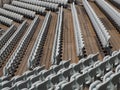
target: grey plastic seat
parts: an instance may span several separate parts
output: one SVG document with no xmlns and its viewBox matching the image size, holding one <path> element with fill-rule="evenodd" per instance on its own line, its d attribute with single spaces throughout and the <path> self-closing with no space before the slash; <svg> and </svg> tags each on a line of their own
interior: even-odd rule
<svg viewBox="0 0 120 90">
<path fill-rule="evenodd" d="M 31 86 L 30 85 L 30 81 L 28 80 L 24 81 L 21 81 L 17 82 L 16 86 L 18 86 L 16 87 L 20 89 L 19 90 L 23 89 L 24 88 L 30 88 Z"/>
<path fill-rule="evenodd" d="M 85 82 L 84 78 L 84 74 L 81 74 L 75 77 L 75 78 L 80 86 L 84 84 Z"/>
<path fill-rule="evenodd" d="M 70 78 L 75 72 L 73 68 L 71 67 L 69 68 L 67 68 L 60 71 L 62 72 L 64 77 L 66 78 Z"/>
<path fill-rule="evenodd" d="M 32 75 L 28 78 L 26 79 L 30 80 L 31 85 L 32 84 L 38 81 L 43 81 L 40 79 L 40 75 Z"/>
<path fill-rule="evenodd" d="M 120 83 L 119 85 L 120 81 L 120 72 L 116 72 L 115 74 L 111 76 L 111 80 L 112 84 L 114 87 L 115 88 L 116 88 L 119 87 L 120 89 Z M 117 89 L 115 89 L 115 90 L 116 90 Z"/>
<path fill-rule="evenodd" d="M 16 84 L 15 84 L 8 90 L 17 90 L 18 89 Z"/>
<path fill-rule="evenodd" d="M 98 78 L 104 75 L 104 66 L 103 68 L 104 65 L 102 63 L 96 66 L 96 70 L 95 74 L 96 72 L 96 77 L 98 77 Z"/>
<path fill-rule="evenodd" d="M 97 74 L 96 71 L 96 67 L 92 68 L 89 70 L 89 76 L 91 77 L 92 83 L 94 81 Z"/>
<path fill-rule="evenodd" d="M 64 68 L 63 64 L 59 65 L 53 65 L 49 68 L 52 69 L 57 73 L 60 69 Z"/>
<path fill-rule="evenodd" d="M 83 63 L 82 62 L 83 61 L 79 62 L 74 66 L 74 70 L 77 72 L 81 72 L 82 68 L 83 70 Z"/>
<path fill-rule="evenodd" d="M 0 90 L 3 88 L 7 87 L 11 87 L 12 86 L 12 82 L 10 81 L 4 81 L 0 83 Z"/>
<path fill-rule="evenodd" d="M 70 78 L 70 80 L 72 80 L 76 78 L 76 76 L 80 75 L 80 73 L 76 72 L 78 73 L 73 74 Z"/>
<path fill-rule="evenodd" d="M 112 67 L 109 62 L 109 60 L 105 60 L 107 61 L 103 62 L 103 65 L 105 65 L 105 71 L 107 72 L 111 70 L 112 68 Z"/>
<path fill-rule="evenodd" d="M 82 70 L 80 71 L 83 73 L 88 72 L 92 67 L 93 66 L 87 66 Z"/>
<path fill-rule="evenodd" d="M 95 53 L 97 54 L 91 54 L 94 56 L 91 57 L 94 62 L 98 61 L 99 52 Z"/>
<path fill-rule="evenodd" d="M 104 82 L 111 79 L 111 77 L 113 74 L 112 70 L 111 72 L 110 70 L 109 72 L 105 74 L 103 78 L 103 82 Z"/>
<path fill-rule="evenodd" d="M 54 69 L 50 69 L 46 71 L 43 73 L 44 78 L 45 77 L 46 77 L 51 74 L 52 74 L 56 73 L 52 70 Z"/>
<path fill-rule="evenodd" d="M 8 81 L 9 79 L 10 78 L 6 76 L 2 76 L 1 78 L 0 76 L 0 83 L 4 81 Z"/>
<path fill-rule="evenodd" d="M 65 80 L 64 80 L 60 82 L 55 86 L 55 90 L 61 90 L 61 86 L 66 83 L 68 82 Z"/>
<path fill-rule="evenodd" d="M 13 84 L 17 82 L 26 80 L 26 79 L 25 75 L 21 75 L 23 76 L 15 76 L 10 80 L 14 83 Z"/>
<path fill-rule="evenodd" d="M 118 51 L 114 51 L 112 54 L 112 55 L 114 58 L 114 64 L 116 67 L 119 63 L 120 65 L 120 59 L 119 55 L 120 57 L 120 52 Z"/>
<path fill-rule="evenodd" d="M 115 70 L 115 72 L 120 72 L 120 65 L 118 65 Z"/>
<path fill-rule="evenodd" d="M 33 69 L 37 71 L 37 73 L 38 73 L 45 69 L 45 66 L 40 66 L 42 67 L 39 66 Z"/>
<path fill-rule="evenodd" d="M 26 76 L 26 78 L 30 77 L 30 76 L 35 74 L 35 73 L 34 69 L 33 71 L 27 71 L 22 74 Z"/>
<path fill-rule="evenodd" d="M 69 67 L 70 63 L 71 60 L 64 60 L 60 62 L 60 65 L 63 64 L 65 68 Z"/>
<path fill-rule="evenodd" d="M 53 87 L 53 86 L 50 80 L 46 80 L 42 82 L 37 82 L 35 85 L 37 89 L 38 90 L 46 90 L 54 88 Z"/>
<path fill-rule="evenodd" d="M 101 61 L 99 60 L 95 62 L 93 66 L 94 67 L 95 67 L 101 63 Z"/>
<path fill-rule="evenodd" d="M 114 89 L 111 85 L 109 80 L 107 81 L 106 81 L 102 83 L 98 84 L 96 90 L 114 90 Z"/>
<path fill-rule="evenodd" d="M 84 75 L 84 80 L 86 85 L 89 85 L 92 81 L 92 79 L 90 75 L 89 76 L 89 72 L 86 72 L 82 75 Z"/>
<path fill-rule="evenodd" d="M 45 69 L 40 72 L 39 73 L 40 76 L 42 74 L 45 79 L 48 75 L 52 74 L 53 70 L 52 69 L 50 70 Z"/>
<path fill-rule="evenodd" d="M 115 57 L 113 56 L 111 56 L 109 60 L 110 65 L 113 67 L 115 66 Z"/>
<path fill-rule="evenodd" d="M 66 79 L 65 78 L 62 73 L 59 73 L 51 77 L 51 81 L 54 85 L 57 84 L 62 81 Z"/>
<path fill-rule="evenodd" d="M 98 59 L 98 57 L 99 53 L 95 53 L 97 54 L 90 54 L 83 62 L 84 65 L 87 66 L 93 65 Z"/>
<path fill-rule="evenodd" d="M 79 90 L 79 84 L 75 81 L 77 80 L 71 80 L 71 81 L 61 85 L 61 90 Z"/>
<path fill-rule="evenodd" d="M 101 83 L 99 80 L 94 81 L 91 85 L 90 84 L 89 90 L 96 90 L 97 85 Z"/>
</svg>

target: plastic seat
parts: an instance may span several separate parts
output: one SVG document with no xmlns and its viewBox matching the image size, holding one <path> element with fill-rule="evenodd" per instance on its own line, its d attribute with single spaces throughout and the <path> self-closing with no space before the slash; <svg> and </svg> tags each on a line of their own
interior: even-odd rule
<svg viewBox="0 0 120 90">
<path fill-rule="evenodd" d="M 59 65 L 53 65 L 49 68 L 52 69 L 57 73 L 60 69 L 64 68 L 63 64 Z"/>
<path fill-rule="evenodd" d="M 89 90 L 96 90 L 97 84 L 98 86 L 101 82 L 98 80 L 95 81 L 90 85 Z"/>
<path fill-rule="evenodd" d="M 17 82 L 16 87 L 17 85 L 17 88 L 21 90 L 21 89 L 26 88 L 30 88 L 31 86 L 30 85 L 30 81 L 28 80 L 24 81 L 21 81 Z"/>
<path fill-rule="evenodd" d="M 71 80 L 71 81 L 61 85 L 61 90 L 79 90 L 79 84 L 76 84 L 78 83 L 74 80 Z"/>
<path fill-rule="evenodd" d="M 47 90 L 51 88 L 52 90 L 53 86 L 50 80 L 46 80 L 42 82 L 37 82 L 36 85 L 37 90 L 41 90 L 39 89 L 43 90 Z"/>
<path fill-rule="evenodd" d="M 66 60 L 62 61 L 61 60 L 60 65 L 63 64 L 65 68 L 69 67 L 70 63 L 71 60 L 67 60 L 65 61 Z"/>
<path fill-rule="evenodd" d="M 62 81 L 65 80 L 65 76 L 64 78 L 63 74 L 59 73 L 51 77 L 51 81 L 54 85 L 57 84 Z"/>
<path fill-rule="evenodd" d="M 105 74 L 103 78 L 103 82 L 104 82 L 111 79 L 111 77 L 113 74 L 112 70 L 111 72 L 110 70 L 109 72 Z"/>
</svg>

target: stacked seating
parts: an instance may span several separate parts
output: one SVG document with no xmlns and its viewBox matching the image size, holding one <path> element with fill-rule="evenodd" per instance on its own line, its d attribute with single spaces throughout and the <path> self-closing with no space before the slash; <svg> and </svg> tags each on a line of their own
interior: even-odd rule
<svg viewBox="0 0 120 90">
<path fill-rule="evenodd" d="M 91 85 L 89 90 L 95 90 L 93 89 L 98 90 L 103 90 L 101 89 L 108 90 L 118 90 L 119 88 L 118 84 L 119 86 L 120 72 L 120 71 L 114 73 L 111 71 L 106 74 L 105 75 L 103 78 L 104 78 L 102 83 L 100 80 L 97 80 L 93 83 Z"/>
<path fill-rule="evenodd" d="M 111 45 L 109 45 L 110 36 L 103 24 L 100 20 L 96 14 L 93 10 L 91 6 L 89 4 L 87 0 L 83 0 L 83 4 L 87 13 L 88 14 L 91 21 L 94 27 L 96 32 L 103 47 L 103 48 L 107 48 Z"/>
<path fill-rule="evenodd" d="M 27 46 L 28 46 L 30 41 L 32 37 L 39 22 L 39 16 L 36 16 L 34 20 L 33 20 L 31 24 L 24 35 L 16 48 L 16 49 L 13 54 L 12 54 L 10 58 L 4 67 L 3 72 L 3 73 L 5 76 L 9 76 L 13 75 L 21 60 L 26 50 Z"/>
<path fill-rule="evenodd" d="M 68 0 L 42 0 L 44 1 L 54 3 L 64 6 L 66 6 L 68 2 Z"/>
<path fill-rule="evenodd" d="M 119 31 L 120 31 L 119 27 L 120 28 L 120 21 L 119 23 L 120 19 L 120 16 L 118 11 L 116 10 L 104 0 L 95 0 L 96 3 L 100 6 L 102 10 L 104 10 L 109 17 L 113 22 L 114 25 L 117 26 L 119 26 L 117 27 Z"/>
<path fill-rule="evenodd" d="M 14 33 L 16 29 L 15 25 L 13 25 L 9 28 L 8 29 L 2 36 L 1 38 L 0 36 L 0 50 L 4 45 L 9 39 L 13 34 Z"/>
<path fill-rule="evenodd" d="M 25 9 L 14 6 L 8 4 L 4 4 L 3 8 L 9 10 L 23 15 L 30 18 L 34 18 L 35 16 L 35 12 Z"/>
<path fill-rule="evenodd" d="M 81 59 L 78 63 L 75 64 L 75 63 L 70 64 L 70 60 L 62 61 L 61 61 L 59 65 L 52 65 L 49 70 L 46 70 L 44 66 L 41 67 L 39 66 L 35 68 L 31 71 L 27 71 L 20 76 L 14 76 L 13 78 L 9 80 L 9 77 L 4 76 L 0 78 L 0 89 L 3 90 L 7 89 L 12 90 L 17 90 L 15 89 L 22 90 L 20 89 L 33 90 L 51 90 L 49 89 L 56 90 L 83 90 L 84 86 L 89 85 L 90 85 L 89 90 L 114 90 L 119 86 L 120 74 L 120 51 L 114 51 L 112 54 L 112 56 L 108 56 L 104 57 L 103 61 L 99 61 L 98 58 L 98 53 L 89 55 L 87 58 L 85 58 Z M 114 69 L 115 69 L 115 73 L 111 71 Z M 102 80 L 104 82 L 102 82 L 98 80 Z"/>
<path fill-rule="evenodd" d="M 3 15 L 4 16 L 12 19 L 19 22 L 22 22 L 23 18 L 23 16 L 13 12 L 0 8 L 0 15 Z"/>
<path fill-rule="evenodd" d="M 57 22 L 55 35 L 54 42 L 53 46 L 51 59 L 52 61 L 51 60 L 52 64 L 59 64 L 60 60 L 61 52 L 61 40 L 62 30 L 63 16 L 63 8 L 62 6 L 59 10 L 58 15 Z"/>
<path fill-rule="evenodd" d="M 0 23 L 5 24 L 3 25 L 11 26 L 13 21 L 13 20 L 10 19 L 0 15 Z"/>
<path fill-rule="evenodd" d="M 15 46 L 18 42 L 25 31 L 25 29 L 27 25 L 27 21 L 24 21 L 18 28 L 15 32 L 10 38 L 9 34 L 10 36 L 9 32 L 11 32 L 9 30 L 7 31 L 6 32 L 3 36 L 6 41 L 7 39 L 7 41 L 3 47 L 1 48 L 0 53 L 0 66 L 2 66 L 2 65 L 5 61 L 6 59 L 10 54 L 14 48 Z M 1 40 L 4 42 L 5 42 L 2 38 Z M 0 43 L 1 45 L 2 43 L 3 42 Z M 8 36 L 9 36 L 9 37 L 8 38 Z"/>
<path fill-rule="evenodd" d="M 46 15 L 42 26 L 36 40 L 31 53 L 28 60 L 28 68 L 31 69 L 32 69 L 38 66 L 39 64 L 40 59 L 39 61 L 39 59 L 41 55 L 42 50 L 46 35 L 47 35 L 48 29 L 50 22 L 52 15 L 51 17 L 51 12 L 49 11 Z"/>
<path fill-rule="evenodd" d="M 74 27 L 74 33 L 76 46 L 76 52 L 77 56 L 80 56 L 78 57 L 82 56 L 83 58 L 84 54 L 83 52 L 84 48 L 85 45 L 84 44 L 83 37 L 80 26 L 79 21 L 77 14 L 77 13 L 74 3 L 71 5 L 72 14 Z"/>
<path fill-rule="evenodd" d="M 45 7 L 47 8 L 45 9 L 52 10 L 56 10 L 54 11 L 58 10 L 58 4 L 51 3 L 42 1 L 34 0 L 21 0 L 19 1 L 27 3 L 40 6 Z"/>
<path fill-rule="evenodd" d="M 44 14 L 45 10 L 45 8 L 43 7 L 38 6 L 34 5 L 21 2 L 17 1 L 12 1 L 12 5 L 13 5 L 23 8 L 31 10 L 41 14 Z"/>
</svg>

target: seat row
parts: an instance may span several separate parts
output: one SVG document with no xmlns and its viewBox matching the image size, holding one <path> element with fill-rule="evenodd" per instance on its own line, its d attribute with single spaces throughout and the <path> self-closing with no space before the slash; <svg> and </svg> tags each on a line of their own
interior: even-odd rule
<svg viewBox="0 0 120 90">
<path fill-rule="evenodd" d="M 97 85 L 92 84 L 95 82 L 93 81 L 100 80 L 107 81 L 107 78 L 109 81 L 109 77 L 112 81 L 111 73 L 108 72 L 114 69 L 117 72 L 119 73 L 115 73 L 114 77 L 115 85 L 115 87 L 118 80 L 119 82 L 120 75 L 119 70 L 120 72 L 120 51 L 114 51 L 112 54 L 112 56 L 108 56 L 104 57 L 103 61 L 97 61 L 99 60 L 97 58 L 98 54 L 89 55 L 88 57 L 81 60 L 76 64 L 70 64 L 70 61 L 61 61 L 59 65 L 55 65 L 51 66 L 49 70 L 44 69 L 44 65 L 43 67 L 37 67 L 30 71 L 25 72 L 22 76 L 16 76 L 14 77 L 10 80 L 8 80 L 8 78 L 4 76 L 0 78 L 1 83 L 1 90 L 6 88 L 11 90 L 15 90 L 16 88 L 19 90 L 23 89 L 23 88 L 28 90 L 46 90 L 50 89 L 55 90 L 84 90 L 84 85 L 90 85 L 90 88 Z M 103 90 L 108 90 L 110 89 L 106 89 L 105 85 L 103 83 L 100 87 L 103 87 Z M 90 63 L 86 64 L 86 61 Z M 96 90 L 102 90 L 101 88 L 99 89 Z M 93 90 L 95 89 L 90 89 Z M 113 88 L 112 90 L 114 90 Z"/>
<path fill-rule="evenodd" d="M 82 56 L 83 58 L 84 54 L 83 52 L 85 45 L 84 46 L 83 36 L 81 30 L 80 23 L 79 25 L 79 20 L 77 14 L 77 13 L 74 2 L 72 3 L 74 4 L 71 4 L 72 15 L 74 28 L 75 44 L 76 44 L 76 53 L 78 57 Z"/>
<path fill-rule="evenodd" d="M 25 9 L 14 6 L 8 4 L 4 4 L 3 8 L 14 12 L 17 13 L 18 13 L 30 18 L 34 18 L 35 16 L 35 12 Z"/>
<path fill-rule="evenodd" d="M 43 81 L 44 83 L 45 78 L 50 74 L 52 73 L 52 67 L 51 70 L 46 70 L 44 66 L 40 67 L 39 66 L 35 68 L 34 67 L 33 71 L 26 71 L 25 74 L 24 72 L 22 76 L 18 76 L 20 75 L 13 77 L 10 81 L 8 77 L 4 76 L 0 78 L 0 89 L 2 90 L 4 88 L 10 87 L 8 88 L 12 87 L 11 88 L 10 90 L 15 90 L 17 88 L 19 90 L 20 90 L 26 87 L 27 88 L 33 87 L 32 86 L 32 84 L 36 82 L 41 80 L 41 83 Z M 61 63 L 60 64 L 62 68 L 65 67 L 67 68 L 69 66 L 70 62 L 71 61 L 65 61 Z M 55 83 L 56 79 L 60 79 L 58 77 L 60 76 L 55 76 L 57 77 L 53 77 L 53 80 Z M 56 66 L 56 70 L 58 70 L 59 66 L 57 64 Z M 45 89 L 40 88 L 43 90 Z M 24 85 L 23 83 L 24 81 Z"/>
<path fill-rule="evenodd" d="M 2 48 L 1 47 L 0 54 L 0 66 L 2 66 L 2 65 L 5 61 L 6 59 L 10 54 L 14 48 L 15 46 L 18 42 L 25 31 L 25 29 L 27 26 L 27 21 L 24 21 L 18 28 L 12 36 L 11 37 L 10 36 L 8 40 Z"/>
<path fill-rule="evenodd" d="M 114 8 L 104 0 L 95 0 L 96 3 L 105 11 L 112 21 L 114 21 L 113 25 L 114 24 L 115 26 L 115 23 L 118 27 L 119 28 L 120 26 L 120 21 L 119 23 L 120 19 L 120 16 L 118 11 L 116 10 L 114 9 L 116 8 Z M 119 29 L 118 30 L 120 31 Z"/>
<path fill-rule="evenodd" d="M 58 10 L 58 4 L 51 3 L 37 0 L 21 0 L 19 1 L 23 2 L 35 5 L 39 6 L 46 7 L 46 9 L 51 10 L 56 10 L 54 11 Z"/>
<path fill-rule="evenodd" d="M 61 57 L 60 59 L 61 51 L 61 40 L 62 30 L 63 16 L 63 8 L 62 6 L 59 10 L 58 15 L 57 22 L 55 35 L 53 47 L 52 51 L 51 62 L 53 64 L 59 64 Z"/>
<path fill-rule="evenodd" d="M 23 8 L 31 10 L 37 12 L 35 13 L 44 14 L 45 10 L 45 8 L 43 7 L 38 6 L 30 4 L 25 3 L 18 1 L 14 1 L 16 0 L 12 1 L 12 5 L 13 5 Z"/>
<path fill-rule="evenodd" d="M 42 0 L 44 1 L 54 3 L 61 5 L 66 6 L 68 2 L 68 0 Z"/>
<path fill-rule="evenodd" d="M 112 71 L 110 71 L 104 75 L 102 82 L 99 80 L 94 81 L 90 86 L 89 90 L 116 90 L 120 89 L 120 85 L 119 87 L 120 83 L 120 64 L 116 69 L 115 73 Z"/>
<path fill-rule="evenodd" d="M 77 64 L 75 64 L 70 65 L 70 60 L 65 61 L 61 61 L 59 65 L 52 65 L 49 70 L 44 69 L 44 65 L 43 67 L 37 67 L 32 70 L 34 71 L 29 71 L 25 72 L 22 76 L 17 76 L 13 77 L 10 81 L 7 80 L 8 78 L 4 76 L 5 77 L 1 77 L 0 81 L 2 82 L 1 85 L 2 83 L 2 88 L 8 87 L 12 87 L 11 89 L 15 88 L 17 86 L 22 84 L 23 85 L 25 86 L 19 87 L 19 89 L 25 88 L 29 88 L 31 90 L 35 90 L 33 89 L 31 88 L 37 88 L 33 86 L 35 85 L 36 87 L 36 84 L 39 84 L 39 88 L 38 90 L 41 88 L 43 90 L 48 90 L 48 87 L 46 87 L 50 85 L 48 85 L 51 81 L 52 86 L 58 87 L 56 85 L 63 81 L 64 80 L 70 81 L 69 80 L 69 78 L 74 74 L 76 74 L 74 73 L 81 71 L 78 69 L 82 69 L 83 68 L 84 70 L 84 67 L 80 68 L 82 64 L 82 62 L 85 66 L 85 67 L 87 66 L 85 62 L 86 60 L 90 62 L 92 62 L 91 65 L 94 62 L 94 63 L 98 60 L 97 58 L 98 54 L 92 54 L 90 55 L 86 58 Z M 74 65 L 74 68 L 73 66 Z M 14 85 L 16 86 L 13 86 Z"/>
<path fill-rule="evenodd" d="M 90 5 L 87 0 L 83 0 L 83 4 L 87 13 L 88 14 L 91 21 L 95 29 L 95 31 L 97 34 L 99 38 L 103 48 L 108 48 L 110 46 L 109 39 L 110 41 L 110 36 L 105 27 L 94 11 Z"/>
<path fill-rule="evenodd" d="M 30 90 L 34 90 L 36 88 L 38 90 L 41 88 L 41 89 L 46 90 L 50 89 L 59 90 L 84 90 L 84 85 L 88 85 L 90 84 L 99 78 L 103 79 L 102 78 L 107 74 L 108 71 L 113 69 L 113 67 L 110 68 L 110 70 L 106 62 L 109 62 L 110 59 L 106 59 L 106 58 L 102 61 L 104 62 L 98 62 L 93 64 L 93 66 L 87 67 L 82 70 L 82 72 L 76 71 L 76 73 L 71 65 L 68 68 L 64 69 L 64 68 L 59 71 L 58 71 L 57 75 L 59 76 L 56 77 L 60 78 L 55 81 L 58 81 L 54 83 L 55 79 L 53 81 L 52 78 L 56 76 L 56 75 L 52 74 L 46 77 L 46 78 L 43 82 L 39 81 L 33 84 L 33 85 L 30 89 Z M 120 52 L 118 52 L 117 55 L 118 55 L 117 57 L 115 60 L 115 58 L 114 59 L 114 61 L 112 58 L 112 62 L 113 61 L 115 62 L 116 60 L 117 58 L 119 61 L 120 61 L 119 55 L 120 57 Z M 111 66 L 113 66 L 114 63 L 112 63 Z M 113 56 L 111 58 L 116 56 L 114 56 L 114 53 Z M 117 68 L 120 67 L 120 66 L 117 66 Z M 104 89 L 102 90 L 107 90 L 108 89 Z M 120 63 L 118 64 L 116 65 L 119 65 Z M 99 89 L 101 90 L 103 89 Z"/>
<path fill-rule="evenodd" d="M 84 85 L 89 85 L 93 82 L 99 78 L 103 79 L 102 78 L 107 74 L 108 71 L 113 69 L 113 67 L 110 67 L 112 68 L 108 67 L 107 63 L 108 65 L 107 61 L 108 63 L 110 59 L 104 59 L 103 62 L 96 62 L 91 66 L 87 67 L 82 70 L 82 72 L 76 71 L 74 67 L 72 67 L 76 64 L 72 65 L 71 65 L 67 68 L 63 68 L 58 71 L 57 74 L 55 74 L 53 73 L 45 78 L 44 81 L 40 82 L 42 81 L 38 81 L 34 83 L 33 82 L 32 88 L 31 86 L 30 90 L 34 90 L 36 88 L 38 90 L 41 88 L 41 89 L 46 90 L 50 89 L 59 90 L 84 90 L 83 87 L 84 89 Z M 112 59 L 113 62 L 115 62 L 117 58 L 120 62 L 120 52 L 117 53 L 118 56 L 114 56 L 114 55 L 110 58 L 115 57 L 117 57 L 116 59 L 114 58 L 114 60 Z M 115 65 L 115 63 L 113 63 L 112 62 L 111 66 Z M 120 66 L 118 66 L 120 63 L 118 63 L 117 66 L 117 68 L 120 67 Z M 79 70 L 81 66 L 82 65 L 79 65 Z M 106 90 L 108 89 L 104 89 L 102 90 Z M 107 69 L 109 68 L 110 68 L 111 69 Z M 103 89 L 98 89 L 101 90 Z"/>
<path fill-rule="evenodd" d="M 28 46 L 31 39 L 34 33 L 36 28 L 39 23 L 40 19 L 39 21 L 39 16 L 36 16 L 29 27 L 24 35 L 16 48 L 14 52 L 11 56 L 10 58 L 4 67 L 3 72 L 3 73 L 5 76 L 9 76 L 13 75 L 16 69 L 20 63 L 21 60 L 26 50 L 27 46 Z"/>
<path fill-rule="evenodd" d="M 8 29 L 0 38 L 0 50 L 5 44 L 13 34 L 14 33 L 16 29 L 15 25 L 13 25 L 9 28 Z"/>
<path fill-rule="evenodd" d="M 11 26 L 13 22 L 14 21 L 10 19 L 0 15 L 0 23 L 5 24 L 3 25 Z"/>
<path fill-rule="evenodd" d="M 49 11 L 46 15 L 43 23 L 39 33 L 36 40 L 30 55 L 28 59 L 28 67 L 29 69 L 33 69 L 39 65 L 39 61 L 41 61 L 39 59 L 41 55 L 42 50 L 46 35 L 47 35 L 48 31 L 48 29 L 50 22 L 52 15 L 51 17 L 51 12 Z"/>
<path fill-rule="evenodd" d="M 10 18 L 18 22 L 22 22 L 23 20 L 23 16 L 19 14 L 13 12 L 0 8 L 0 15 L 2 15 L 6 17 Z"/>
<path fill-rule="evenodd" d="M 58 84 L 55 90 L 84 90 L 84 85 L 90 82 L 92 81 L 90 80 L 94 80 L 92 82 L 94 83 L 90 84 L 89 90 L 116 90 L 120 89 L 117 87 L 120 85 L 119 82 L 120 76 L 120 72 L 118 72 L 112 75 L 112 74 L 111 72 L 113 71 L 111 71 L 107 73 L 104 75 L 102 80 L 106 82 L 100 83 L 102 81 L 94 79 L 94 77 L 97 78 L 93 75 L 95 75 L 94 71 L 90 70 L 91 71 L 87 71 L 90 73 L 85 72 L 87 73 L 82 74 L 76 73 L 73 75 L 71 77 L 69 82 L 65 80 Z M 120 67 L 119 65 L 118 67 Z"/>
</svg>

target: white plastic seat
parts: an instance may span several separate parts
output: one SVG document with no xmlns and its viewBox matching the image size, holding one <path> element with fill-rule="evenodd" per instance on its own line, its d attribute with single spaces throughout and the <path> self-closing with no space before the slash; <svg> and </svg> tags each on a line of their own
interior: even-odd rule
<svg viewBox="0 0 120 90">
<path fill-rule="evenodd" d="M 32 18 L 36 17 L 35 16 L 35 12 L 25 9 L 14 6 L 8 4 L 4 4 L 3 8 L 8 9 L 6 10 L 10 10 L 17 13 L 24 14 L 22 15 Z"/>
<path fill-rule="evenodd" d="M 17 21 L 21 22 L 23 20 L 23 16 L 19 14 L 9 11 L 8 11 L 4 9 L 0 8 L 0 14 L 8 17 Z"/>
</svg>

